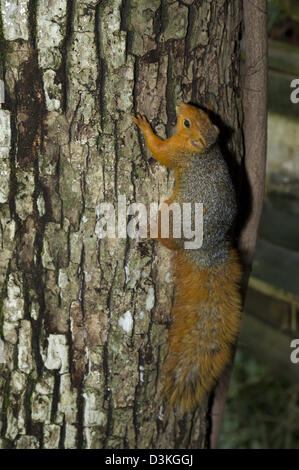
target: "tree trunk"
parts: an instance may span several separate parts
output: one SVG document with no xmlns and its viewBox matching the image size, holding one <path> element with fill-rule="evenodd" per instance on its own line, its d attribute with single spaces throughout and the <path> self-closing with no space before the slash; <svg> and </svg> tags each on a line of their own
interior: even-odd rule
<svg viewBox="0 0 299 470">
<path fill-rule="evenodd" d="M 243 164 L 244 170 L 240 176 L 240 189 L 239 196 L 240 200 L 239 229 L 238 245 L 243 265 L 243 276 L 241 289 L 244 305 L 257 240 L 258 228 L 262 210 L 265 186 L 267 133 L 267 79 L 268 73 L 267 50 L 268 41 L 267 34 L 267 0 L 256 0 L 252 2 L 243 0 L 244 33 L 245 45 L 245 63 L 243 81 L 243 100 L 244 120 L 243 124 L 244 134 L 245 152 Z M 229 382 L 232 369 L 231 363 L 225 371 L 216 388 L 212 407 L 211 418 L 213 424 L 211 436 L 211 448 L 217 447 Z"/>
<path fill-rule="evenodd" d="M 98 207 L 101 202 L 117 203 L 119 196 L 125 195 L 127 202 L 163 201 L 172 191 L 173 177 L 149 156 L 145 148 L 143 140 L 130 119 L 130 112 L 143 111 L 160 135 L 169 136 L 175 126 L 175 104 L 180 101 L 212 106 L 222 120 L 222 130 L 230 129 L 229 145 L 223 144 L 226 156 L 234 155 L 240 162 L 243 154 L 241 126 L 242 116 L 240 93 L 240 57 L 241 1 L 216 0 L 153 1 L 133 0 L 60 0 L 1 0 L 2 28 L 1 38 L 5 102 L 0 111 L 0 141 L 1 262 L 0 368 L 1 447 L 28 448 L 191 448 L 206 446 L 209 425 L 205 406 L 183 417 L 176 413 L 165 414 L 161 396 L 161 369 L 167 346 L 167 334 L 171 313 L 172 288 L 169 252 L 152 241 L 138 242 L 132 239 L 99 239 Z"/>
</svg>

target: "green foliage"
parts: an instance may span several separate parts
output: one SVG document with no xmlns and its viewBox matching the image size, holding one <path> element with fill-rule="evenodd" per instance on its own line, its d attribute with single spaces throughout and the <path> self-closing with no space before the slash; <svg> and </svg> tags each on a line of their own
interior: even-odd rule
<svg viewBox="0 0 299 470">
<path fill-rule="evenodd" d="M 267 19 L 267 28 L 269 31 L 272 27 L 286 16 L 286 12 L 273 2 L 273 0 L 268 0 L 267 3 L 268 16 Z"/>
<path fill-rule="evenodd" d="M 220 448 L 229 449 L 299 449 L 299 385 L 291 386 L 283 379 L 267 368 L 258 363 L 255 359 L 247 357 L 243 352 L 238 351 L 236 357 L 233 371 L 219 444 Z"/>
<path fill-rule="evenodd" d="M 276 7 L 276 10 L 280 10 L 284 15 L 286 15 L 296 22 L 299 22 L 299 9 L 298 0 L 267 0 L 268 4 L 268 15 L 272 13 L 275 9 Z"/>
</svg>

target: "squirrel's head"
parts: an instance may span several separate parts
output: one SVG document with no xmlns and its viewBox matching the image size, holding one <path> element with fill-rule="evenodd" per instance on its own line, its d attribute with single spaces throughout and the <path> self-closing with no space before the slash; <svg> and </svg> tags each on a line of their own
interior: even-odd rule
<svg viewBox="0 0 299 470">
<path fill-rule="evenodd" d="M 181 104 L 176 107 L 177 115 L 178 119 L 177 124 L 178 134 L 185 136 L 185 143 L 188 147 L 189 150 L 196 152 L 201 152 L 216 142 L 219 132 L 218 128 L 212 123 L 207 113 L 200 109 L 192 105 L 186 104 Z"/>
</svg>

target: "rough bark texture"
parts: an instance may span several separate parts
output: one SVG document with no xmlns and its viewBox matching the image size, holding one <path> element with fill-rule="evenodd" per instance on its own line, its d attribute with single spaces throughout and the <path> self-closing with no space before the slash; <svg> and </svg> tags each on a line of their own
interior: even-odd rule
<svg viewBox="0 0 299 470">
<path fill-rule="evenodd" d="M 267 76 L 268 72 L 267 61 L 267 0 L 243 0 L 245 40 L 245 70 L 243 82 L 244 136 L 245 147 L 244 170 L 241 175 L 240 206 L 240 226 L 241 230 L 238 244 L 243 263 L 244 272 L 242 288 L 244 301 L 246 293 L 257 240 L 259 223 L 261 215 L 264 197 L 266 169 L 267 125 Z M 211 447 L 216 448 L 220 431 L 232 366 L 228 366 L 216 389 L 212 411 L 212 420 Z"/>
<path fill-rule="evenodd" d="M 125 194 L 128 202 L 161 201 L 172 191 L 172 175 L 147 156 L 143 141 L 130 119 L 130 112 L 139 110 L 145 113 L 160 135 L 169 135 L 175 123 L 175 105 L 178 100 L 212 106 L 223 122 L 222 130 L 232 129 L 226 154 L 241 159 L 242 151 L 240 88 L 240 57 L 241 1 L 215 0 L 154 1 L 134 0 L 85 1 L 77 0 L 1 0 L 2 28 L 1 39 L 6 98 L 0 114 L 0 145 L 1 259 L 0 263 L 1 297 L 0 332 L 1 336 L 0 421 L 2 447 L 31 448 L 152 448 L 205 447 L 208 425 L 205 407 L 185 417 L 172 413 L 166 416 L 161 399 L 160 370 L 166 350 L 167 330 L 170 318 L 172 292 L 169 252 L 150 241 L 138 243 L 130 239 L 98 239 L 97 208 L 102 201 L 116 203 L 119 195 Z"/>
<path fill-rule="evenodd" d="M 250 214 L 243 229 L 240 239 L 240 245 L 248 271 L 247 281 L 248 280 L 257 240 L 257 231 L 262 210 L 265 187 L 266 161 L 267 131 L 267 77 L 268 73 L 267 64 L 267 0 L 257 0 L 250 2 L 244 1 L 245 34 L 246 48 L 245 74 L 243 100 L 244 112 L 244 133 L 246 153 L 245 158 L 245 172 L 250 190 Z"/>
</svg>

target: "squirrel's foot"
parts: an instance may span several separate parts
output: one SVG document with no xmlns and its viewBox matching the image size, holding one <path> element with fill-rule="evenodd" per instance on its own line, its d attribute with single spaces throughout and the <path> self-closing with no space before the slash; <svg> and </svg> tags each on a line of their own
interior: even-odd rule
<svg viewBox="0 0 299 470">
<path fill-rule="evenodd" d="M 131 115 L 132 120 L 136 123 L 139 128 L 144 132 L 148 130 L 151 130 L 151 127 L 146 117 L 145 116 L 138 113 L 137 116 Z"/>
</svg>

